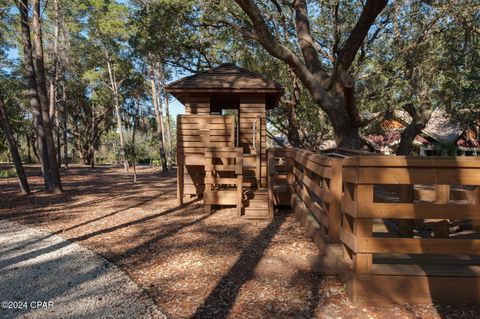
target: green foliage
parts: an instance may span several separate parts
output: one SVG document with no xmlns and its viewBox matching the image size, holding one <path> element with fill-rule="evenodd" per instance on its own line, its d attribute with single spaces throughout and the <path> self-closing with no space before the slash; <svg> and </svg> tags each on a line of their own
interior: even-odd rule
<svg viewBox="0 0 480 319">
<path fill-rule="evenodd" d="M 0 169 L 0 178 L 8 178 L 17 177 L 17 174 L 15 169 L 13 168 L 9 169 Z"/>
<path fill-rule="evenodd" d="M 147 153 L 145 149 L 142 145 L 136 144 L 130 142 L 125 145 L 125 155 L 127 159 L 130 164 L 136 164 L 147 157 Z"/>
<path fill-rule="evenodd" d="M 61 10 L 60 74 L 58 80 L 65 82 L 68 114 L 67 121 L 69 142 L 73 144 L 72 156 L 85 158 L 93 149 L 99 162 L 111 163 L 119 160 L 119 141 L 114 115 L 114 96 L 108 66 L 115 77 L 118 88 L 126 140 L 131 140 L 131 130 L 136 129 L 136 146 L 128 144 L 129 160 L 139 161 L 152 158 L 154 163 L 159 158 L 148 71 L 149 64 L 160 63 L 165 72 L 165 79 L 157 78 L 157 85 L 185 73 L 194 72 L 226 62 L 232 62 L 277 81 L 286 89 L 278 107 L 268 113 L 268 129 L 272 135 L 286 135 L 289 127 L 288 117 L 295 90 L 294 77 L 286 65 L 269 54 L 256 42 L 245 38 L 229 24 L 235 23 L 251 29 L 251 23 L 234 0 L 168 0 L 142 1 L 80 0 L 76 1 L 58 0 Z M 480 21 L 478 0 L 446 1 L 400 1 L 391 1 L 372 28 L 352 67 L 356 83 L 356 103 L 364 119 L 376 116 L 381 120 L 389 118 L 406 103 L 418 103 L 425 94 L 434 107 L 444 107 L 467 127 L 480 116 Z M 30 108 L 23 94 L 25 87 L 22 64 L 17 60 L 7 58 L 6 52 L 13 47 L 20 49 L 18 15 L 9 0 L 0 0 L 0 91 L 4 93 L 8 114 L 24 158 L 26 136 L 32 136 Z M 309 1 L 309 18 L 318 53 L 327 71 L 331 71 L 334 47 L 342 46 L 362 10 L 362 1 L 340 1 L 336 25 L 331 1 Z M 300 86 L 295 113 L 300 132 L 301 148 L 316 149 L 333 135 L 329 120 L 304 86 Z M 294 14 L 289 1 L 256 1 L 274 36 L 301 58 L 301 53 L 296 38 Z M 49 77 L 53 68 L 53 0 L 46 3 L 43 20 L 46 61 Z M 0 152 L 6 156 L 6 144 L 0 129 Z M 367 133 L 381 130 L 378 122 L 365 129 Z M 176 136 L 175 122 L 172 118 L 172 136 Z M 166 92 L 160 91 L 160 99 L 164 100 Z"/>
</svg>

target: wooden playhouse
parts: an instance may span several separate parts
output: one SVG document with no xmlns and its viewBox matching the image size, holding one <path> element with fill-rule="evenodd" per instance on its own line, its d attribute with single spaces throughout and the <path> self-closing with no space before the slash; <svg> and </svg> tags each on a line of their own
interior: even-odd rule
<svg viewBox="0 0 480 319">
<path fill-rule="evenodd" d="M 177 121 L 177 197 L 180 205 L 185 195 L 202 195 L 207 212 L 211 209 L 211 205 L 236 205 L 239 216 L 255 218 L 271 218 L 272 211 L 268 212 L 266 131 L 266 111 L 277 106 L 283 90 L 280 85 L 260 75 L 229 64 L 225 64 L 218 67 L 183 78 L 168 85 L 165 89 L 185 105 L 185 115 L 179 115 Z"/>
<path fill-rule="evenodd" d="M 178 160 L 178 200 L 182 204 L 184 195 L 203 195 L 205 207 L 209 212 L 212 205 L 236 205 L 239 216 L 254 218 L 273 218 L 274 205 L 291 204 L 292 211 L 322 251 L 320 271 L 325 267 L 329 274 L 338 274 L 353 302 L 374 304 L 405 303 L 480 303 L 480 158 L 464 158 L 386 156 L 351 150 L 336 149 L 318 153 L 289 148 L 266 149 L 266 111 L 275 107 L 282 93 L 281 86 L 259 75 L 230 65 L 221 66 L 177 81 L 166 88 L 185 105 L 187 114 L 178 116 L 177 146 Z"/>
</svg>

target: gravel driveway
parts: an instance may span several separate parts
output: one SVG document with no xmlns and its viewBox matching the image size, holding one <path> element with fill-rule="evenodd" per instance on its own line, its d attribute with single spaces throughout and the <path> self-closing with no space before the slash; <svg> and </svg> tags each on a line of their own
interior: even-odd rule
<svg viewBox="0 0 480 319">
<path fill-rule="evenodd" d="M 112 263 L 80 245 L 68 241 L 58 236 L 24 226 L 14 222 L 0 220 L 0 318 L 165 318 L 146 293 L 137 286 L 125 273 Z"/>
</svg>

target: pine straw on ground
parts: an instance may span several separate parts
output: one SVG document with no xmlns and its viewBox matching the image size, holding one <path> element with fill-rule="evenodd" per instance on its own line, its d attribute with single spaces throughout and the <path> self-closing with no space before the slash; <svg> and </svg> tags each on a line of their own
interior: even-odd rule
<svg viewBox="0 0 480 319">
<path fill-rule="evenodd" d="M 476 307 L 427 306 L 369 307 L 356 306 L 349 302 L 342 285 L 334 278 L 327 278 L 315 271 L 315 263 L 320 252 L 291 214 L 281 211 L 273 221 L 254 222 L 236 219 L 234 209 L 222 209 L 209 216 L 203 212 L 201 201 L 193 198 L 180 208 L 176 203 L 176 180 L 174 174 L 162 174 L 156 169 L 139 167 L 139 181 L 134 184 L 131 176 L 116 168 L 103 167 L 92 169 L 78 166 L 63 172 L 64 195 L 47 195 L 42 190 L 38 167 L 30 167 L 28 171 L 35 195 L 20 197 L 17 193 L 17 182 L 14 178 L 0 179 L 0 218 L 5 218 L 48 231 L 80 244 L 102 255 L 125 270 L 138 285 L 147 291 L 161 309 L 171 318 L 441 318 L 477 318 L 480 313 Z"/>
</svg>

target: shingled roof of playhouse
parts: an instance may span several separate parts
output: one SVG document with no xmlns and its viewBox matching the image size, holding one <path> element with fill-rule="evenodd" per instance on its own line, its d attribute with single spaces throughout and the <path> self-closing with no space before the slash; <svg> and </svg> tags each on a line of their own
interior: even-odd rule
<svg viewBox="0 0 480 319">
<path fill-rule="evenodd" d="M 206 94 L 204 95 L 223 93 L 227 94 L 258 93 L 266 95 L 266 100 L 267 108 L 272 108 L 276 106 L 283 92 L 282 86 L 276 82 L 268 79 L 262 75 L 239 67 L 233 64 L 222 64 L 220 66 L 185 77 L 171 83 L 166 86 L 166 90 L 183 103 L 184 97 L 193 94 Z"/>
</svg>

